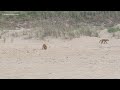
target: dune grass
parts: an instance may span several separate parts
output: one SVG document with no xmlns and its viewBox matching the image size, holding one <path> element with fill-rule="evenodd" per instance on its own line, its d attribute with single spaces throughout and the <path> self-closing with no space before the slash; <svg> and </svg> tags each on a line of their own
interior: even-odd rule
<svg viewBox="0 0 120 90">
<path fill-rule="evenodd" d="M 112 28 L 108 29 L 108 31 L 109 33 L 113 33 L 119 31 L 120 31 L 120 28 Z"/>
<path fill-rule="evenodd" d="M 108 25 L 111 20 L 113 21 L 112 24 L 117 23 L 120 21 L 120 16 L 119 18 L 120 12 L 118 11 L 0 11 L 0 30 L 11 29 L 21 28 L 21 27 L 26 29 L 29 28 L 31 29 L 31 32 L 23 33 L 23 36 L 28 35 L 28 38 L 37 38 L 42 39 L 48 36 L 51 36 L 55 38 L 61 38 L 70 39 L 82 36 L 83 35 L 87 36 L 91 36 L 98 37 L 98 33 L 97 31 L 102 27 L 102 23 L 106 24 L 103 26 L 110 26 Z M 112 28 L 108 30 L 109 33 L 119 31 L 119 29 L 114 29 Z M 12 14 L 17 14 L 19 15 L 3 15 L 6 14 Z M 14 36 L 18 36 L 20 35 L 16 35 Z M 18 34 L 17 32 L 16 34 Z"/>
</svg>

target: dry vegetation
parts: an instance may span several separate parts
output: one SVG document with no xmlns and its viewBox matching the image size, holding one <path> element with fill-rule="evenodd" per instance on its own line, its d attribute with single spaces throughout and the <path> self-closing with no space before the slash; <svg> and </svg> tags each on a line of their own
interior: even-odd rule
<svg viewBox="0 0 120 90">
<path fill-rule="evenodd" d="M 120 21 L 119 15 L 120 13 L 119 11 L 0 11 L 0 23 L 1 27 L 0 28 L 1 32 L 1 36 L 9 31 L 6 30 L 20 30 L 21 33 L 13 32 L 14 33 L 10 35 L 14 37 L 19 37 L 21 36 L 25 38 L 23 39 L 30 39 L 34 38 L 39 39 L 43 39 L 48 36 L 55 37 L 53 38 L 58 38 L 69 39 L 78 38 L 83 35 L 93 37 L 99 37 L 99 32 L 104 29 L 106 28 L 110 30 L 107 31 L 114 34 L 112 35 L 115 36 L 117 35 L 119 37 L 118 35 L 113 32 L 120 31 L 116 27 L 113 31 L 113 26 L 119 23 Z M 4 15 L 7 14 L 12 14 L 17 14 L 19 15 Z M 24 30 L 23 32 L 21 29 L 22 27 Z M 29 29 L 31 30 L 26 30 Z"/>
</svg>

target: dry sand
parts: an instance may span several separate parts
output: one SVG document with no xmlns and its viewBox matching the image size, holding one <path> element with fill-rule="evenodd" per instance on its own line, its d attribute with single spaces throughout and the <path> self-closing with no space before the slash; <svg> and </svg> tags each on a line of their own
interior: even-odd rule
<svg viewBox="0 0 120 90">
<path fill-rule="evenodd" d="M 0 49 L 0 78 L 13 79 L 25 79 L 23 78 L 30 79 L 102 79 L 106 78 L 113 79 L 120 79 L 120 40 L 118 39 L 110 39 L 110 41 L 106 44 L 100 45 L 99 42 L 100 38 L 92 37 L 80 37 L 82 38 L 77 38 L 70 41 L 68 40 L 50 39 L 49 42 L 46 42 L 47 46 L 48 44 L 48 49 L 46 50 L 41 50 L 41 47 L 43 43 L 43 41 L 33 41 L 35 40 L 29 41 L 15 40 L 14 43 L 0 43 L 1 48 Z"/>
</svg>

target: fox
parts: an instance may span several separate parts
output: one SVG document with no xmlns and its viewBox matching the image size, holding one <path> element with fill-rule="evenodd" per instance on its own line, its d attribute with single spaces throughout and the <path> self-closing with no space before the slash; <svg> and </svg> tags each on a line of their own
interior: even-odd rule
<svg viewBox="0 0 120 90">
<path fill-rule="evenodd" d="M 107 41 L 109 41 L 109 39 L 102 39 L 98 42 L 102 44 L 107 44 Z"/>
<path fill-rule="evenodd" d="M 47 50 L 47 46 L 48 45 L 44 44 L 43 43 L 42 50 Z"/>
</svg>

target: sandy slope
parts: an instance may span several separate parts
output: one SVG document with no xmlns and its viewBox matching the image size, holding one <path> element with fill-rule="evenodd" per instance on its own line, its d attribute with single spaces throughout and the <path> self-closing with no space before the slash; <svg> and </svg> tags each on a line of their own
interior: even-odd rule
<svg viewBox="0 0 120 90">
<path fill-rule="evenodd" d="M 19 78 L 17 79 L 26 78 L 36 78 L 45 79 L 43 78 L 51 79 L 55 79 L 55 78 L 59 79 L 63 79 L 67 78 L 72 79 L 77 78 L 75 79 L 87 78 L 91 79 L 92 78 L 120 78 L 120 40 L 118 39 L 110 39 L 110 43 L 105 45 L 101 45 L 97 42 L 99 42 L 100 38 L 88 37 L 82 37 L 80 38 L 74 39 L 70 41 L 66 41 L 60 40 L 50 39 L 49 42 L 46 42 L 48 46 L 48 50 L 41 50 L 41 47 L 43 43 L 42 41 L 27 41 L 25 42 L 17 40 L 13 43 L 7 43 L 5 44 L 1 43 L 0 54 L 0 78 Z"/>
</svg>

